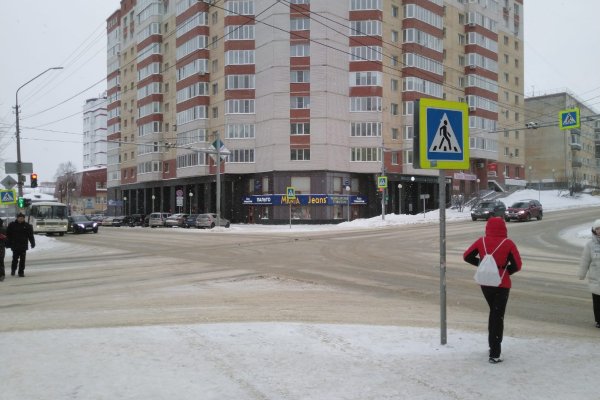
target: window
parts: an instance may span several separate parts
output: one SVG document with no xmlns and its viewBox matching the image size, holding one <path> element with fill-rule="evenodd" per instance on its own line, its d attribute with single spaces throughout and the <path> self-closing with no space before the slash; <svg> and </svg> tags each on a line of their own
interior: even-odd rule
<svg viewBox="0 0 600 400">
<path fill-rule="evenodd" d="M 382 61 L 382 46 L 354 46 L 350 48 L 351 52 L 350 61 Z"/>
<path fill-rule="evenodd" d="M 309 109 L 310 107 L 310 97 L 308 96 L 292 96 L 290 99 L 290 108 L 293 109 Z"/>
<path fill-rule="evenodd" d="M 226 65 L 236 65 L 255 64 L 255 50 L 230 50 L 225 53 Z"/>
<path fill-rule="evenodd" d="M 411 150 L 404 150 L 403 153 L 403 163 L 406 164 L 412 164 L 413 162 L 413 151 Z"/>
<path fill-rule="evenodd" d="M 290 79 L 291 83 L 309 83 L 310 81 L 310 71 L 308 70 L 292 70 L 290 73 Z"/>
<path fill-rule="evenodd" d="M 290 152 L 290 160 L 293 161 L 306 161 L 310 160 L 310 149 L 291 149 Z"/>
<path fill-rule="evenodd" d="M 254 0 L 230 0 L 225 3 L 226 15 L 254 15 L 255 11 L 254 10 Z"/>
<path fill-rule="evenodd" d="M 362 20 L 358 21 L 350 21 L 350 29 L 349 36 L 382 36 L 382 22 L 375 20 Z"/>
<path fill-rule="evenodd" d="M 308 18 L 291 18 L 290 21 L 290 31 L 309 30 L 310 28 L 310 19 Z"/>
<path fill-rule="evenodd" d="M 254 40 L 255 36 L 255 25 L 229 25 L 225 27 L 225 40 Z"/>
<path fill-rule="evenodd" d="M 350 10 L 354 11 L 355 10 L 382 10 L 382 0 L 351 0 L 350 5 Z"/>
<path fill-rule="evenodd" d="M 228 156 L 227 161 L 229 163 L 254 163 L 254 149 L 235 149 L 230 151 L 232 153 Z"/>
<path fill-rule="evenodd" d="M 390 83 L 391 89 L 393 92 L 398 91 L 398 80 L 396 79 L 391 79 L 391 85 Z"/>
<path fill-rule="evenodd" d="M 394 55 L 392 56 L 392 60 L 391 62 L 392 66 L 398 66 L 398 56 Z"/>
<path fill-rule="evenodd" d="M 350 97 L 350 112 L 380 112 L 382 108 L 381 104 L 382 102 L 381 97 Z"/>
<path fill-rule="evenodd" d="M 399 130 L 396 128 L 392 128 L 391 131 L 391 135 L 393 140 L 397 140 L 399 139 L 398 134 L 399 136 Z"/>
<path fill-rule="evenodd" d="M 390 111 L 391 115 L 398 115 L 398 104 L 394 103 L 391 103 L 390 106 Z"/>
<path fill-rule="evenodd" d="M 398 165 L 398 152 L 392 152 L 391 155 L 391 164 L 394 165 Z"/>
<path fill-rule="evenodd" d="M 381 162 L 381 148 L 375 147 L 371 148 L 368 147 L 364 148 L 351 148 L 350 151 L 351 151 L 350 160 L 352 162 Z"/>
<path fill-rule="evenodd" d="M 291 135 L 310 135 L 310 123 L 306 122 L 307 123 L 291 123 L 291 127 L 290 132 Z"/>
<path fill-rule="evenodd" d="M 305 57 L 310 56 L 310 45 L 308 44 L 295 44 L 290 46 L 290 57 Z"/>
<path fill-rule="evenodd" d="M 394 5 L 392 5 L 392 15 L 394 18 L 398 18 L 399 14 L 399 7 Z"/>
<path fill-rule="evenodd" d="M 404 116 L 413 115 L 414 113 L 414 103 L 411 101 L 407 101 L 403 102 L 403 114 Z"/>
<path fill-rule="evenodd" d="M 382 86 L 382 72 L 373 72 L 367 71 L 365 72 L 354 72 L 350 73 L 350 86 Z"/>
<path fill-rule="evenodd" d="M 218 112 L 218 107 L 212 107 L 212 118 L 218 118 L 219 113 Z"/>
<path fill-rule="evenodd" d="M 414 136 L 414 128 L 411 124 L 410 126 L 404 126 L 404 140 L 412 140 Z"/>
<path fill-rule="evenodd" d="M 392 30 L 391 35 L 391 39 L 393 43 L 398 42 L 399 38 L 399 32 L 394 30 Z"/>
<path fill-rule="evenodd" d="M 255 114 L 255 99 L 233 99 L 231 100 L 225 100 L 225 114 Z"/>
<path fill-rule="evenodd" d="M 226 126 L 225 133 L 227 139 L 250 139 L 255 137 L 255 124 L 230 124 Z"/>
<path fill-rule="evenodd" d="M 350 137 L 381 137 L 382 133 L 382 122 L 352 122 L 351 124 Z"/>
<path fill-rule="evenodd" d="M 227 75 L 225 82 L 225 90 L 240 89 L 255 89 L 255 75 Z M 214 90 L 214 85 L 218 85 L 216 82 L 213 86 Z M 213 90 L 213 95 L 215 93 Z M 217 87 L 218 92 L 218 86 Z"/>
</svg>

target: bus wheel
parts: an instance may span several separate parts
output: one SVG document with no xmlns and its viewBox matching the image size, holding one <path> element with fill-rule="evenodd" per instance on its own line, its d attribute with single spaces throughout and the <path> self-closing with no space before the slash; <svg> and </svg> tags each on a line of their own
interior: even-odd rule
<svg viewBox="0 0 600 400">
<path fill-rule="evenodd" d="M 59 236 L 63 237 L 61 236 L 64 236 L 64 232 L 61 232 L 60 231 Z"/>
</svg>

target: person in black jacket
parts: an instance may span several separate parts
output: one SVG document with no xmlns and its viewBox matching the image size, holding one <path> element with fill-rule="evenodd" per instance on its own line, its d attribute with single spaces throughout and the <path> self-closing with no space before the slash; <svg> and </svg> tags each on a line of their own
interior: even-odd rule
<svg viewBox="0 0 600 400">
<path fill-rule="evenodd" d="M 24 277 L 26 254 L 27 249 L 28 251 L 28 244 L 31 244 L 32 250 L 35 246 L 35 240 L 32 227 L 29 223 L 25 222 L 25 214 L 19 213 L 16 220 L 12 222 L 8 225 L 7 232 L 8 241 L 12 250 L 13 254 L 11 268 L 11 275 L 14 276 L 18 266 L 18 277 Z"/>
<path fill-rule="evenodd" d="M 0 218 L 0 282 L 4 280 L 5 278 L 5 269 L 4 260 L 5 256 L 6 234 L 6 227 L 3 226 L 4 221 Z"/>
</svg>

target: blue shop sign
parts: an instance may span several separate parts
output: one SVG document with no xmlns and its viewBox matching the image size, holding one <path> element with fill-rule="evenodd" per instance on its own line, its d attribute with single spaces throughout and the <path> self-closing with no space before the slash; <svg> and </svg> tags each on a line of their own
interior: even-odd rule
<svg viewBox="0 0 600 400">
<path fill-rule="evenodd" d="M 260 195 L 244 196 L 242 199 L 242 204 L 247 205 L 274 205 L 278 206 L 291 204 L 294 205 L 325 205 L 329 206 L 334 205 L 347 205 L 349 200 L 351 206 L 352 205 L 367 205 L 367 198 L 359 195 L 350 195 L 348 200 L 348 195 L 309 194 L 296 194 L 296 199 L 289 199 L 285 194 L 274 194 L 270 195 Z"/>
</svg>

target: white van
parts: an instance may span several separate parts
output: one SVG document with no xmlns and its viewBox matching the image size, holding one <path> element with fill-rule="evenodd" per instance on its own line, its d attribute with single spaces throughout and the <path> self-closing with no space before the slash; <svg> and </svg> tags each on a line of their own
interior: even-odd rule
<svg viewBox="0 0 600 400">
<path fill-rule="evenodd" d="M 167 218 L 172 214 L 169 213 L 156 212 L 151 214 L 150 215 L 148 225 L 149 227 L 153 228 L 158 226 L 163 227 L 165 226 L 165 222 Z"/>
</svg>

